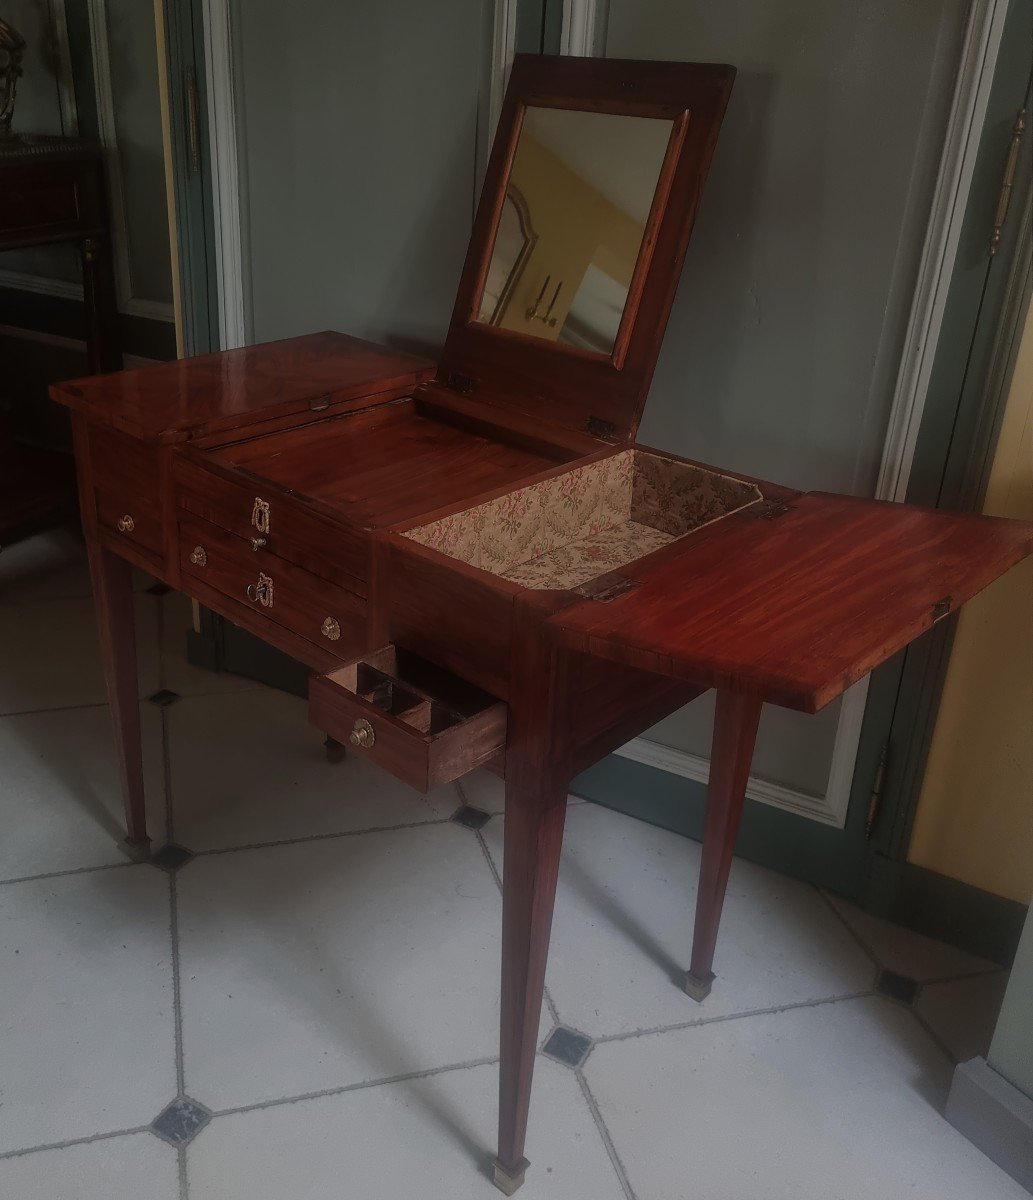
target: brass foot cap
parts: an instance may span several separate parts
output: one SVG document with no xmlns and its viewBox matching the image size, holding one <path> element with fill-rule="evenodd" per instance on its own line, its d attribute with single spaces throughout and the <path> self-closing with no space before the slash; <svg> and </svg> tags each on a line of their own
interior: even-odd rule
<svg viewBox="0 0 1033 1200">
<path fill-rule="evenodd" d="M 702 1002 L 710 994 L 715 976 L 713 972 L 709 972 L 705 977 L 701 978 L 688 971 L 684 977 L 683 988 L 687 995 L 698 1002 Z"/>
<path fill-rule="evenodd" d="M 150 838 L 145 838 L 138 841 L 130 841 L 127 839 L 122 842 L 122 848 L 131 860 L 135 862 L 148 862 L 151 858 L 151 845 Z"/>
<path fill-rule="evenodd" d="M 494 1160 L 493 1167 L 493 1181 L 496 1187 L 507 1196 L 513 1195 L 524 1183 L 525 1173 L 529 1163 L 526 1158 L 521 1158 L 513 1171 L 505 1167 L 499 1159 Z"/>
</svg>

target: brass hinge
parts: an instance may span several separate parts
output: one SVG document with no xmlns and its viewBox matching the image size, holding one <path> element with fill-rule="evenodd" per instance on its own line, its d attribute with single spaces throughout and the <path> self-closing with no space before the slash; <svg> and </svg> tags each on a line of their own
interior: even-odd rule
<svg viewBox="0 0 1033 1200">
<path fill-rule="evenodd" d="M 604 440 L 613 440 L 615 436 L 616 431 L 614 423 L 609 421 L 592 416 L 590 416 L 585 423 L 584 429 L 590 436 Z"/>
<path fill-rule="evenodd" d="M 871 840 L 879 815 L 882 800 L 888 749 L 888 745 L 884 744 L 881 750 L 870 796 L 866 824 L 866 840 Z"/>
<path fill-rule="evenodd" d="M 994 256 L 1000 243 L 1003 227 L 1007 217 L 1017 169 L 1020 148 L 1026 125 L 1027 110 L 1023 107 L 1018 110 L 1012 129 L 1012 135 L 1005 161 L 1003 176 L 994 218 L 994 223 L 988 247 L 988 253 L 990 257 Z"/>
<path fill-rule="evenodd" d="M 473 379 L 458 373 L 450 372 L 445 374 L 442 381 L 446 387 L 461 395 L 466 396 L 470 395 L 474 392 L 475 383 Z"/>
</svg>

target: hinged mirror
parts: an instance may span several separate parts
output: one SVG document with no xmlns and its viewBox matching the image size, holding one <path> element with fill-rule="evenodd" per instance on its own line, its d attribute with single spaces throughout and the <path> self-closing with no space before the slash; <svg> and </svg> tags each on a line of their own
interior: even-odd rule
<svg viewBox="0 0 1033 1200">
<path fill-rule="evenodd" d="M 502 404 L 541 419 L 589 431 L 589 421 L 608 426 L 619 440 L 634 434 L 656 359 L 709 162 L 734 75 L 734 68 L 715 65 L 518 56 L 510 79 L 438 377 L 468 380 L 467 394 L 487 404 Z"/>
</svg>

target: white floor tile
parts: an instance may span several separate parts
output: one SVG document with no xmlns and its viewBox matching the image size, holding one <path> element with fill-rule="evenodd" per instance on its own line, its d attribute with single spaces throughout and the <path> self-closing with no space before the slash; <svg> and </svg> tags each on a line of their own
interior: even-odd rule
<svg viewBox="0 0 1033 1200">
<path fill-rule="evenodd" d="M 691 1178 L 692 1194 L 712 1200 L 864 1200 L 905 1197 L 914 1200 L 1021 1200 L 1028 1195 L 941 1117 L 939 1110 L 949 1086 L 950 1066 L 907 1011 L 880 998 L 867 998 L 685 1029 L 594 1047 L 585 1074 L 635 1192 L 649 1200 L 685 1200 Z"/>
<path fill-rule="evenodd" d="M 716 980 L 711 995 L 699 1005 L 676 986 L 689 962 L 700 849 L 697 843 L 593 804 L 569 807 L 547 980 L 562 1021 L 596 1037 L 858 992 L 872 987 L 876 969 L 813 888 L 736 858 L 733 864 L 715 959 Z M 501 864 L 502 819 L 495 817 L 484 831 L 496 863 Z"/>
<path fill-rule="evenodd" d="M 459 787 L 465 803 L 484 812 L 499 814 L 504 813 L 505 803 L 505 781 L 482 767 L 463 777 L 459 782 Z"/>
<path fill-rule="evenodd" d="M 104 703 L 106 696 L 92 601 L 87 599 L 50 599 L 2 607 L 0 634 L 0 714 Z M 142 595 L 136 597 L 135 607 L 140 693 L 144 697 L 158 689 L 157 610 L 155 597 Z"/>
<path fill-rule="evenodd" d="M 253 680 L 225 672 L 208 671 L 192 665 L 186 658 L 187 631 L 193 628 L 192 603 L 188 597 L 178 592 L 170 592 L 161 597 L 161 614 L 162 686 L 181 695 L 206 695 L 257 689 L 262 686 Z"/>
<path fill-rule="evenodd" d="M 358 755 L 350 753 L 339 763 L 327 761 L 323 735 L 308 722 L 305 701 L 265 688 L 237 694 L 184 698 L 168 708 L 175 841 L 195 850 L 221 848 L 443 819 L 459 808 L 459 797 L 451 785 L 426 798 Z"/>
<path fill-rule="evenodd" d="M 178 874 L 186 1091 L 215 1110 L 490 1057 L 497 1053 L 500 895 L 475 836 L 451 823 L 196 858 Z"/>
<path fill-rule="evenodd" d="M 320 1200 L 331 1197 L 391 1200 L 417 1195 L 422 1200 L 488 1200 L 495 1194 L 487 1174 L 496 1143 L 497 1067 L 485 1066 L 313 1100 L 217 1118 L 188 1149 L 188 1176 L 191 1200 Z M 521 1200 L 622 1200 L 624 1195 L 573 1073 L 546 1060 L 538 1060 L 527 1145 L 530 1164 Z"/>
<path fill-rule="evenodd" d="M 91 594 L 85 544 L 80 534 L 70 528 L 60 528 L 5 546 L 0 557 L 0 604 L 59 598 L 88 598 Z"/>
<path fill-rule="evenodd" d="M 122 797 L 115 755 L 115 743 L 109 708 L 102 706 L 57 712 L 40 712 L 0 718 L 0 760 L 3 776 L 0 791 L 0 880 L 123 862 L 127 859 L 119 844 L 126 838 Z M 165 806 L 160 711 L 146 701 L 140 704 L 149 833 L 156 848 L 165 842 Z"/>
<path fill-rule="evenodd" d="M 150 1121 L 176 1094 L 168 877 L 150 865 L 141 865 L 0 886 L 0 1152 L 137 1127 Z"/>
<path fill-rule="evenodd" d="M 53 1150 L 39 1152 L 0 1161 L 0 1195 L 15 1200 L 180 1200 L 176 1150 L 147 1131 Z"/>
<path fill-rule="evenodd" d="M 993 963 L 866 912 L 844 898 L 831 893 L 826 893 L 828 899 L 883 967 L 919 982 L 994 969 Z"/>
<path fill-rule="evenodd" d="M 930 984 L 923 987 L 916 1004 L 916 1009 L 945 1045 L 958 1063 L 987 1054 L 1000 1011 L 1008 979 L 1008 971 L 997 971 L 991 974 L 950 982 Z"/>
</svg>

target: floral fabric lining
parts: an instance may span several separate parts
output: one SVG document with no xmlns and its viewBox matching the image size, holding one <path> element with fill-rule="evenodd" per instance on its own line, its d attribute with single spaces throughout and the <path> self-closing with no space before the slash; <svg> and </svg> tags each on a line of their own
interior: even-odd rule
<svg viewBox="0 0 1033 1200">
<path fill-rule="evenodd" d="M 635 560 L 669 542 L 762 498 L 756 486 L 700 468 L 639 450 L 627 450 L 406 532 L 405 536 L 456 559 L 532 589 L 569 589 Z"/>
</svg>

